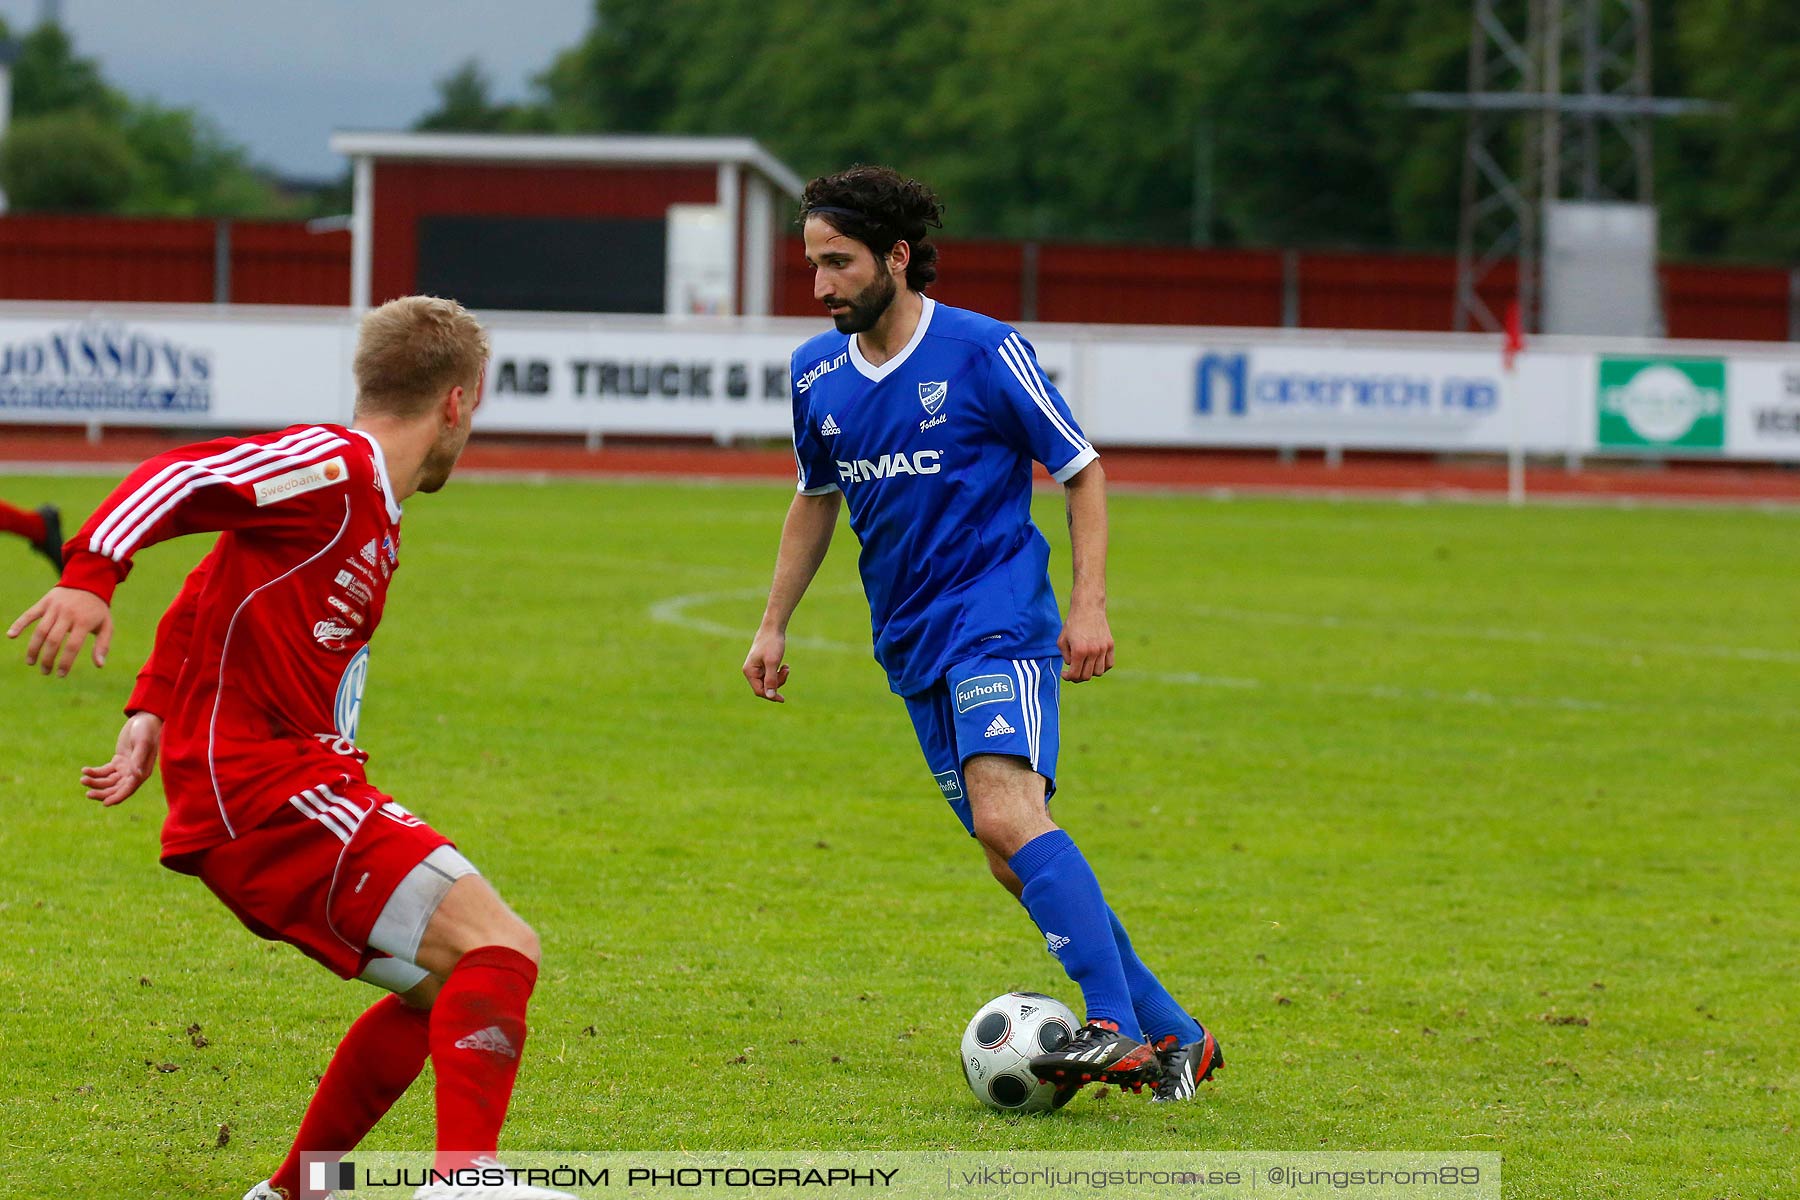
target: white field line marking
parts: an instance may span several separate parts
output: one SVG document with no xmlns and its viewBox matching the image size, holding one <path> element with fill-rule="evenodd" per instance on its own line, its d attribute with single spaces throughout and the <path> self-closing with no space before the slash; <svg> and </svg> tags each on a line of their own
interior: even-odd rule
<svg viewBox="0 0 1800 1200">
<path fill-rule="evenodd" d="M 1220 620 L 1314 628 L 1377 631 L 1409 636 L 1471 641 L 1494 641 L 1549 646 L 1570 645 L 1636 654 L 1659 654 L 1698 658 L 1717 658 L 1776 663 L 1800 663 L 1800 651 L 1710 644 L 1632 642 L 1589 635 L 1549 633 L 1541 630 L 1470 626 L 1433 626 L 1328 615 L 1249 611 L 1193 605 L 1186 610 L 1195 615 Z"/>
<path fill-rule="evenodd" d="M 1378 685 L 1350 685 L 1325 683 L 1269 685 L 1258 679 L 1207 676 L 1191 673 L 1143 673 L 1126 670 L 1113 672 L 1128 679 L 1144 679 L 1163 683 L 1235 690 L 1247 690 L 1270 686 L 1296 687 L 1322 695 L 1403 702 L 1450 703 L 1489 707 L 1545 708 L 1569 711 L 1602 711 L 1611 707 L 1605 703 L 1571 697 L 1542 697 L 1497 694 L 1476 689 L 1458 691 Z"/>
<path fill-rule="evenodd" d="M 1319 683 L 1302 686 L 1316 694 L 1402 702 L 1453 703 L 1497 707 L 1549 708 L 1578 711 L 1599 711 L 1609 707 L 1602 703 L 1567 697 L 1504 696 L 1473 689 L 1461 692 L 1376 685 L 1363 686 Z M 761 587 L 681 594 L 653 604 L 647 612 L 653 621 L 703 633 L 747 640 L 754 635 L 754 627 L 725 624 L 694 615 L 690 610 L 715 602 L 765 599 L 768 592 Z M 1211 676 L 1188 672 L 1146 672 L 1124 669 L 1111 673 L 1127 682 L 1140 681 L 1231 690 L 1293 687 L 1253 678 Z M 823 638 L 790 635 L 788 647 L 836 652 L 869 653 L 866 647 Z M 825 593 L 849 594 L 858 588 L 822 589 Z"/>
<path fill-rule="evenodd" d="M 648 609 L 648 616 L 654 621 L 700 632 L 742 640 L 747 647 L 756 633 L 755 619 L 739 625 L 730 625 L 693 615 L 689 610 L 717 602 L 767 599 L 767 588 L 737 588 L 680 595 L 657 602 Z M 869 653 L 869 648 L 833 640 L 802 635 L 789 635 L 787 647 L 836 652 Z M 841 594 L 861 590 L 846 588 L 811 589 L 810 595 Z"/>
</svg>

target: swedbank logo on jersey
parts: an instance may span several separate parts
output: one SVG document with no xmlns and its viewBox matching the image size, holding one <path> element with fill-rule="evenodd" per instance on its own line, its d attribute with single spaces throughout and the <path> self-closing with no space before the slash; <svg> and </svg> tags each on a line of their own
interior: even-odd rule
<svg viewBox="0 0 1800 1200">
<path fill-rule="evenodd" d="M 941 472 L 941 450 L 921 450 L 910 455 L 903 453 L 882 455 L 878 460 L 860 459 L 853 461 L 835 460 L 841 483 L 865 482 L 906 475 L 932 475 Z"/>
<path fill-rule="evenodd" d="M 339 455 L 324 462 L 293 470 L 255 483 L 253 489 L 257 506 L 262 507 L 288 498 L 324 488 L 347 479 L 348 469 L 344 459 Z M 364 552 L 372 563 L 374 559 L 375 543 L 371 540 Z"/>
<path fill-rule="evenodd" d="M 181 414 L 208 412 L 211 400 L 212 352 L 185 346 L 154 333 L 116 322 L 92 320 L 36 338 L 0 346 L 0 409 L 98 413 L 143 412 Z"/>
<path fill-rule="evenodd" d="M 955 690 L 956 708 L 960 715 L 984 704 L 1013 701 L 1015 697 L 1014 685 L 1011 677 L 1003 674 L 991 674 L 972 677 L 957 684 Z"/>
</svg>

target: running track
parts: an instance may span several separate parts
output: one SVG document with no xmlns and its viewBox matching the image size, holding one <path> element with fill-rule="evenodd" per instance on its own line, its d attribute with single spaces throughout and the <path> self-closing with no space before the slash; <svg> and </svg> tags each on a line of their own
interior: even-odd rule
<svg viewBox="0 0 1800 1200">
<path fill-rule="evenodd" d="M 1286 463 L 1264 453 L 1181 452 L 1103 449 L 1107 477 L 1112 483 L 1151 489 L 1360 496 L 1406 495 L 1450 499 L 1494 499 L 1504 497 L 1508 485 L 1504 463 L 1441 461 L 1422 455 L 1349 455 L 1335 468 L 1313 454 Z M 486 473 L 561 476 L 669 476 L 723 479 L 791 479 L 794 473 L 792 454 L 784 448 L 722 448 L 706 445 L 611 441 L 596 452 L 562 440 L 477 437 L 464 455 L 461 470 Z M 1534 466 L 1527 475 L 1528 495 L 1564 500 L 1680 502 L 1800 505 L 1800 469 L 1715 463 L 1651 464 L 1589 464 L 1576 473 L 1551 465 Z M 79 432 L 20 428 L 0 433 L 0 462 L 12 470 L 125 467 L 193 437 L 124 430 L 108 432 L 100 444 L 91 446 Z"/>
</svg>

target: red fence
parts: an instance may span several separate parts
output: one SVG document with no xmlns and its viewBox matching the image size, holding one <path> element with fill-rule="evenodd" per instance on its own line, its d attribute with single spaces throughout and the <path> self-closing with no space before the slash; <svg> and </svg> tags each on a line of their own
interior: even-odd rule
<svg viewBox="0 0 1800 1200">
<path fill-rule="evenodd" d="M 1410 330 L 1450 329 L 1456 264 L 1450 257 L 975 241 L 942 242 L 941 278 L 932 294 L 1005 320 Z M 209 302 L 225 297 L 235 303 L 342 305 L 349 297 L 349 232 L 339 229 L 315 233 L 299 222 L 227 222 L 225 234 L 213 220 L 0 216 L 0 299 Z M 1800 298 L 1794 273 L 1784 269 L 1673 264 L 1659 270 L 1670 337 L 1785 341 L 1800 335 Z M 819 314 L 798 238 L 784 240 L 774 303 L 779 314 Z M 1498 271 L 1484 295 L 1497 313 L 1513 287 L 1510 268 Z"/>
<path fill-rule="evenodd" d="M 974 308 L 1005 320 L 1446 331 L 1452 328 L 1456 263 L 1447 256 L 1012 243 L 946 242 L 942 244 L 941 280 L 932 293 L 949 303 Z M 1669 337 L 1780 341 L 1800 337 L 1800 302 L 1794 273 L 1784 269 L 1675 264 L 1659 268 Z M 776 309 L 785 315 L 818 313 L 799 239 L 789 239 L 783 253 Z M 1492 312 L 1501 313 L 1517 279 L 1512 264 L 1502 264 L 1481 291 Z"/>
<path fill-rule="evenodd" d="M 0 299 L 103 301 L 208 302 L 226 298 L 237 303 L 347 305 L 350 283 L 350 238 L 342 228 L 313 234 L 300 222 L 219 222 L 203 219 L 25 216 L 0 217 Z"/>
</svg>

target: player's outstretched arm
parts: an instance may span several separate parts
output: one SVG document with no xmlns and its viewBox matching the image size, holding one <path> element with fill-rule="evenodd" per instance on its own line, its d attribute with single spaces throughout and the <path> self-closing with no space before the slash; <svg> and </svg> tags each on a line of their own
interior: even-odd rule
<svg viewBox="0 0 1800 1200">
<path fill-rule="evenodd" d="M 158 755 L 163 722 L 161 717 L 146 711 L 132 713 L 122 728 L 111 760 L 103 765 L 82 768 L 81 779 L 87 797 L 109 807 L 121 803 L 132 795 L 149 776 Z"/>
<path fill-rule="evenodd" d="M 108 602 L 94 593 L 77 588 L 58 586 L 53 588 L 14 621 L 7 633 L 8 639 L 16 639 L 27 629 L 36 626 L 27 645 L 25 659 L 27 665 L 37 665 L 43 675 L 49 675 L 54 668 L 60 677 L 66 677 L 73 666 L 87 638 L 94 635 L 92 661 L 97 668 L 104 665 L 113 634 L 113 623 Z"/>
<path fill-rule="evenodd" d="M 784 522 L 774 575 L 765 612 L 741 671 L 757 697 L 777 703 L 786 702 L 779 689 L 786 684 L 790 669 L 784 661 L 787 624 L 826 555 L 834 531 L 841 500 L 840 492 L 833 491 L 818 495 L 796 494 Z"/>
<path fill-rule="evenodd" d="M 1103 675 L 1114 666 L 1114 641 L 1106 614 L 1106 563 L 1108 539 L 1104 473 L 1098 460 L 1094 460 L 1066 481 L 1065 501 L 1070 535 L 1073 576 L 1068 615 L 1058 643 L 1065 661 L 1062 678 L 1074 684 Z"/>
</svg>

